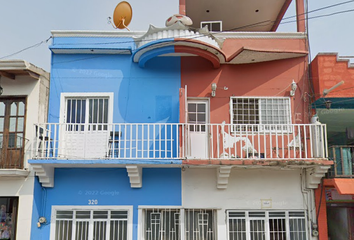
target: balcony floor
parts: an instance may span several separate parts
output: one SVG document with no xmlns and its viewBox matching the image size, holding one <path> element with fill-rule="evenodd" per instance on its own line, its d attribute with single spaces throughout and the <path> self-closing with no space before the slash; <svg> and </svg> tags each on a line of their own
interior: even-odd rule
<svg viewBox="0 0 354 240">
<path fill-rule="evenodd" d="M 264 166 L 295 167 L 301 167 L 319 165 L 328 166 L 333 165 L 333 161 L 330 161 L 326 159 L 316 159 L 298 160 L 296 159 L 292 160 L 266 159 L 268 160 L 262 159 L 247 159 L 231 160 L 225 159 L 227 160 L 202 160 L 188 159 L 182 161 L 182 165 L 193 165 L 197 166 L 204 165 L 226 165 L 233 166 L 238 165 L 253 166 L 257 167 Z"/>
</svg>

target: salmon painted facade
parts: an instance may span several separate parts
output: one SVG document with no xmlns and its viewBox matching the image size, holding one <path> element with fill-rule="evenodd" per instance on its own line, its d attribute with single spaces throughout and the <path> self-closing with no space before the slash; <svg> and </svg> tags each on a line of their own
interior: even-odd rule
<svg viewBox="0 0 354 240">
<path fill-rule="evenodd" d="M 328 131 L 329 159 L 333 161 L 334 163 L 316 192 L 316 204 L 318 213 L 320 237 L 321 240 L 336 239 L 354 239 L 354 183 L 353 179 L 354 161 L 354 99 L 353 95 L 354 81 L 354 67 L 347 58 L 338 56 L 336 53 L 319 53 L 311 64 L 313 82 L 316 99 L 313 105 L 321 123 L 326 123 Z"/>
</svg>

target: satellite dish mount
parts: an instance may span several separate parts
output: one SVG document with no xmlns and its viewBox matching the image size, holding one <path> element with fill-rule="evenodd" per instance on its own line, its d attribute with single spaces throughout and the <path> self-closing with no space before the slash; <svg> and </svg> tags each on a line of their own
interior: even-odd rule
<svg viewBox="0 0 354 240">
<path fill-rule="evenodd" d="M 132 10 L 131 6 L 128 2 L 124 1 L 121 1 L 116 7 L 113 14 L 113 22 L 111 21 L 111 17 L 108 18 L 109 21 L 115 29 L 126 29 L 129 31 L 128 25 L 130 24 L 132 17 Z"/>
</svg>

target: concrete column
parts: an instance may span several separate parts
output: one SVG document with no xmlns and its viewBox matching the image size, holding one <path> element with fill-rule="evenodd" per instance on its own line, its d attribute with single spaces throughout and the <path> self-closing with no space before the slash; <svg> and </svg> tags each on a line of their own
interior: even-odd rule
<svg viewBox="0 0 354 240">
<path fill-rule="evenodd" d="M 296 5 L 297 23 L 297 32 L 305 32 L 306 28 L 305 14 L 305 9 L 304 0 L 296 0 Z M 181 0 L 179 1 L 184 1 L 182 0 Z"/>
</svg>

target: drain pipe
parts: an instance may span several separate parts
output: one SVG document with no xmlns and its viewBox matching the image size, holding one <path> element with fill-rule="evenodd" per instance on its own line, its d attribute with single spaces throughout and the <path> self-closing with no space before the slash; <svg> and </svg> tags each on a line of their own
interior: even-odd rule
<svg viewBox="0 0 354 240">
<path fill-rule="evenodd" d="M 306 188 L 306 170 L 304 167 L 301 171 L 301 189 L 303 196 L 307 209 L 306 208 L 307 214 L 307 220 L 308 230 L 310 231 L 307 231 L 308 239 L 314 240 L 318 240 L 318 228 L 316 220 L 316 211 L 315 200 L 314 191 L 315 190 Z"/>
</svg>

